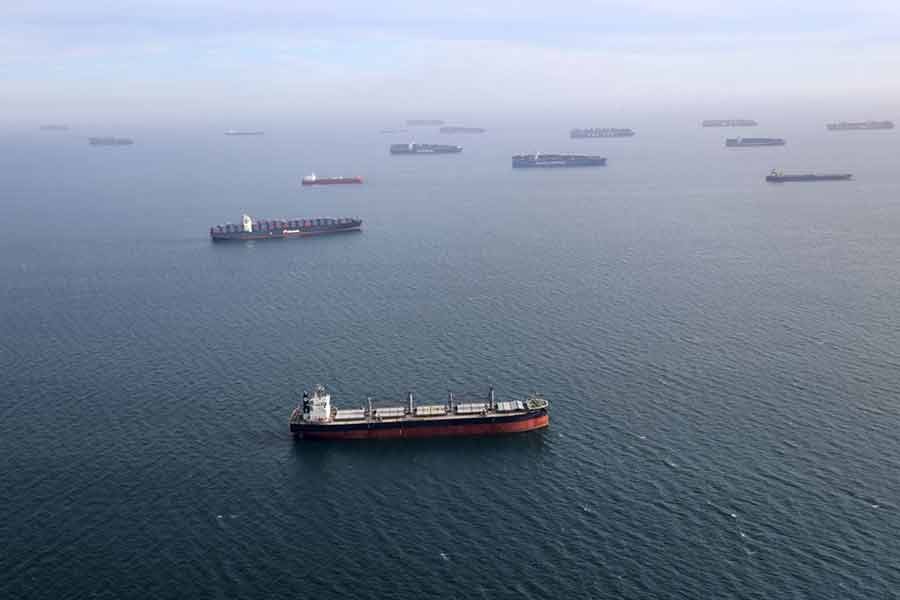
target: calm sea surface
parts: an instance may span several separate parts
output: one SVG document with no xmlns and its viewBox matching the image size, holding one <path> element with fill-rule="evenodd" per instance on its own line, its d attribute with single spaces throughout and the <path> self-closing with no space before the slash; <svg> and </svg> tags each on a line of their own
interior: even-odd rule
<svg viewBox="0 0 900 600">
<path fill-rule="evenodd" d="M 722 138 L 740 132 L 673 123 L 626 140 L 568 140 L 565 128 L 490 127 L 485 135 L 377 134 L 378 129 L 272 129 L 262 137 L 228 138 L 220 130 L 167 132 L 149 130 L 42 132 L 25 128 L 0 133 L 0 598 L 97 598 L 896 598 L 900 585 L 900 203 L 898 131 L 830 133 L 813 121 L 743 132 L 787 137 L 786 147 L 725 150 Z M 421 401 L 442 402 L 447 390 L 483 394 L 492 383 L 503 400 L 541 390 L 551 402 L 551 427 L 544 432 L 494 439 L 329 444 L 294 442 L 286 422 L 301 390 L 325 382 L 340 405 L 400 401 L 412 389 Z M 213 223 L 237 222 L 243 211 L 257 217 L 358 216 L 366 221 L 361 234 L 280 242 L 212 245 L 206 232 Z M 610 157 L 607 169 L 511 170 L 510 154 L 536 151 L 591 151 Z M 852 183 L 767 185 L 762 178 L 772 168 L 854 172 Z M 413 141 L 463 143 L 457 156 L 389 156 L 388 143 Z M 322 175 L 363 175 L 365 185 L 300 189 L 299 178 L 312 171 Z M 106 133 L 136 137 L 132 148 L 91 148 L 83 138 Z"/>
</svg>

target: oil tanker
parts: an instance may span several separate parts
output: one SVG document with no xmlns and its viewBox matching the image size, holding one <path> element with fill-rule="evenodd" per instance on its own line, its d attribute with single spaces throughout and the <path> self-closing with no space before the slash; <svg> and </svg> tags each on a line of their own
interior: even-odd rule
<svg viewBox="0 0 900 600">
<path fill-rule="evenodd" d="M 351 184 L 360 184 L 364 182 L 361 176 L 346 177 L 341 176 L 335 177 L 319 177 L 314 174 L 303 177 L 301 182 L 303 186 L 318 185 Z"/>
<path fill-rule="evenodd" d="M 295 438 L 318 439 L 431 438 L 436 437 L 497 435 L 530 431 L 547 427 L 549 423 L 548 401 L 538 394 L 533 394 L 522 400 L 497 402 L 492 387 L 485 400 L 458 402 L 450 392 L 446 403 L 417 406 L 413 394 L 409 392 L 405 406 L 373 407 L 370 398 L 366 407 L 350 409 L 337 409 L 331 405 L 331 396 L 324 386 L 317 385 L 312 393 L 304 392 L 301 403 L 292 411 L 289 421 L 290 430 Z"/>
<path fill-rule="evenodd" d="M 270 219 L 256 220 L 245 214 L 242 218 L 241 225 L 228 224 L 215 226 L 209 229 L 210 236 L 213 241 L 237 241 L 279 239 L 314 236 L 328 234 L 361 231 L 362 220 L 357 218 L 314 218 Z"/>
<path fill-rule="evenodd" d="M 408 144 L 392 144 L 390 147 L 390 154 L 439 154 L 458 153 L 462 152 L 462 146 L 456 145 L 430 144 L 424 144 L 410 143 Z"/>
<path fill-rule="evenodd" d="M 525 155 L 516 155 L 512 157 L 512 168 L 543 168 L 566 167 L 606 166 L 607 159 L 605 157 L 584 155 L 568 154 L 544 154 L 537 153 Z"/>
</svg>

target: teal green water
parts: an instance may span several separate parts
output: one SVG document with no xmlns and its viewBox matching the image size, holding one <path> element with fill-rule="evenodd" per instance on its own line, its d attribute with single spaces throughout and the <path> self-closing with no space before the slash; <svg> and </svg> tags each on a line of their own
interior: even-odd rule
<svg viewBox="0 0 900 600">
<path fill-rule="evenodd" d="M 408 137 L 339 130 L 273 130 L 260 137 L 228 138 L 217 132 L 121 131 L 137 141 L 129 148 L 90 148 L 79 132 L 9 131 L 0 135 L 0 291 L 0 473 L 0 596 L 11 598 L 269 598 L 891 598 L 900 587 L 900 502 L 900 325 L 900 188 L 896 181 L 897 133 L 827 134 L 818 123 L 757 132 L 787 137 L 786 147 L 726 151 L 723 132 L 675 124 L 625 140 L 568 140 L 567 129 L 492 128 L 478 137 L 415 133 L 415 142 L 462 143 L 462 155 L 391 157 L 386 147 Z M 400 402 L 413 389 L 421 402 L 442 400 L 448 391 L 483 393 L 493 384 L 501 401 L 541 390 L 552 404 L 550 429 L 507 438 L 347 444 L 296 443 L 286 425 L 300 390 L 327 383 L 341 406 L 361 405 L 367 396 Z M 362 234 L 266 243 L 211 244 L 208 226 L 238 219 L 243 211 L 261 217 L 359 216 L 366 222 Z M 604 153 L 608 168 L 513 172 L 509 156 L 534 151 Z M 771 168 L 853 171 L 854 182 L 772 186 L 762 180 Z M 300 189 L 300 177 L 313 171 L 320 175 L 362 175 L 365 185 Z"/>
</svg>

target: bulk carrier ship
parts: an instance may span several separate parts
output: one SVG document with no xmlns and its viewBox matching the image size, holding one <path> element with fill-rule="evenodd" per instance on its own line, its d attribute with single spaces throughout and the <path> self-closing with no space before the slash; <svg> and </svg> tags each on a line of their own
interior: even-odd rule
<svg viewBox="0 0 900 600">
<path fill-rule="evenodd" d="M 445 404 L 416 405 L 413 393 L 408 393 L 406 406 L 374 407 L 370 399 L 366 408 L 338 409 L 331 406 L 331 397 L 323 385 L 315 386 L 312 395 L 304 391 L 301 403 L 293 410 L 289 420 L 290 430 L 296 438 L 321 439 L 426 438 L 460 436 L 483 436 L 530 431 L 547 427 L 549 423 L 548 401 L 538 394 L 533 394 L 521 401 L 497 402 L 492 387 L 486 399 L 476 402 L 457 402 L 451 392 Z"/>
<path fill-rule="evenodd" d="M 255 220 L 246 214 L 242 216 L 242 225 L 227 224 L 212 227 L 209 231 L 211 239 L 215 241 L 240 241 L 294 238 L 328 234 L 360 231 L 362 224 L 362 220 L 357 218 L 274 219 Z"/>
</svg>

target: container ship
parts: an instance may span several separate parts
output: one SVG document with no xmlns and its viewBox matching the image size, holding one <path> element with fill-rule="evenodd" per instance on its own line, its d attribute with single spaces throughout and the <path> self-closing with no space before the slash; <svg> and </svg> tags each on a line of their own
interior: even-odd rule
<svg viewBox="0 0 900 600">
<path fill-rule="evenodd" d="M 478 134 L 487 132 L 485 128 L 475 127 L 453 126 L 444 126 L 439 129 L 440 133 L 449 134 L 463 133 L 466 134 Z"/>
<path fill-rule="evenodd" d="M 131 145 L 135 142 L 129 138 L 105 137 L 90 137 L 88 140 L 90 145 L 97 146 L 118 146 Z"/>
<path fill-rule="evenodd" d="M 631 137 L 635 135 L 634 130 L 627 128 L 589 128 L 587 129 L 572 129 L 570 132 L 570 138 L 608 138 Z"/>
<path fill-rule="evenodd" d="M 445 124 L 444 120 L 430 119 L 411 119 L 406 121 L 406 126 L 441 126 Z"/>
<path fill-rule="evenodd" d="M 302 178 L 302 185 L 306 186 L 317 185 L 351 184 L 359 184 L 363 183 L 363 178 L 358 176 L 348 177 L 344 177 L 340 176 L 336 177 L 318 177 L 314 173 Z"/>
<path fill-rule="evenodd" d="M 371 398 L 365 408 L 339 409 L 332 407 L 330 395 L 322 385 L 315 387 L 312 393 L 304 392 L 301 403 L 293 410 L 289 420 L 290 430 L 296 438 L 319 439 L 425 438 L 459 436 L 486 436 L 530 431 L 547 427 L 549 423 L 548 401 L 538 394 L 533 394 L 522 400 L 497 402 L 492 387 L 487 398 L 480 401 L 458 402 L 450 392 L 446 404 L 416 405 L 413 394 L 409 392 L 405 406 L 373 407 Z"/>
<path fill-rule="evenodd" d="M 462 146 L 456 145 L 426 144 L 408 143 L 410 144 L 392 144 L 390 147 L 390 154 L 437 154 L 460 153 L 462 150 Z"/>
<path fill-rule="evenodd" d="M 258 130 L 232 130 L 225 131 L 224 135 L 229 136 L 257 136 L 264 135 L 264 131 Z"/>
<path fill-rule="evenodd" d="M 830 123 L 826 125 L 826 128 L 831 131 L 856 130 L 870 130 L 893 129 L 895 124 L 891 121 L 866 121 L 864 122 L 844 122 Z"/>
<path fill-rule="evenodd" d="M 748 119 L 715 119 L 711 120 L 705 120 L 701 122 L 702 127 L 752 127 L 758 125 L 757 121 Z"/>
<path fill-rule="evenodd" d="M 361 231 L 362 220 L 357 218 L 275 219 L 256 220 L 245 214 L 240 225 L 225 224 L 210 228 L 210 236 L 213 241 L 239 241 L 294 238 L 328 234 Z"/>
<path fill-rule="evenodd" d="M 781 138 L 754 138 L 738 137 L 736 138 L 727 138 L 725 142 L 726 147 L 747 147 L 770 146 L 782 146 L 786 144 L 785 140 Z"/>
<path fill-rule="evenodd" d="M 852 179 L 852 174 L 817 174 L 813 173 L 799 174 L 786 174 L 779 170 L 774 169 L 766 177 L 766 181 L 774 183 L 795 182 L 835 181 L 846 181 Z"/>
<path fill-rule="evenodd" d="M 560 154 L 542 154 L 536 153 L 525 155 L 516 155 L 512 157 L 512 164 L 513 168 L 524 168 L 543 167 L 547 168 L 556 167 L 575 167 L 598 166 L 606 166 L 607 159 L 605 157 L 582 155 L 568 154 L 564 155 Z"/>
</svg>

